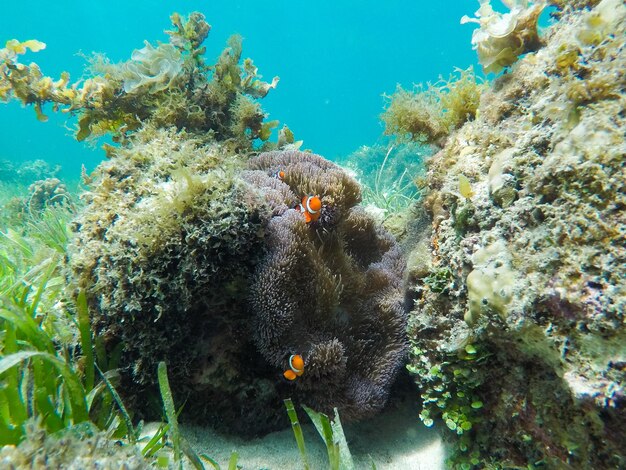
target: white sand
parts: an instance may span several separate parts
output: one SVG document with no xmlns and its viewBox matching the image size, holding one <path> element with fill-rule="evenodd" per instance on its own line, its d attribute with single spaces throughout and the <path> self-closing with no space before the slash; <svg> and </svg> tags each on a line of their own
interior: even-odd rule
<svg viewBox="0 0 626 470">
<path fill-rule="evenodd" d="M 445 449 L 437 431 L 423 427 L 417 415 L 418 411 L 410 405 L 403 404 L 366 422 L 349 425 L 344 425 L 344 431 L 353 457 L 356 470 L 371 469 L 371 460 L 375 463 L 378 470 L 444 470 Z M 215 459 L 223 468 L 227 468 L 231 451 L 237 451 L 239 455 L 238 464 L 245 470 L 301 470 L 302 465 L 292 429 L 272 433 L 262 438 L 248 441 L 236 437 L 221 435 L 209 428 L 181 425 L 181 432 L 198 453 L 205 453 Z M 312 470 L 328 469 L 328 460 L 325 446 L 303 410 L 298 409 L 298 415 L 303 427 L 305 442 Z"/>
</svg>

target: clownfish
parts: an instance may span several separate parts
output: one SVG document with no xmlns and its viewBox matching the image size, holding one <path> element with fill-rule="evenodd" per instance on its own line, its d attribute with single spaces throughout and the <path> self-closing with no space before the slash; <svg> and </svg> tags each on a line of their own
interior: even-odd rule
<svg viewBox="0 0 626 470">
<path fill-rule="evenodd" d="M 322 203 L 319 196 L 306 196 L 302 198 L 302 202 L 295 208 L 304 215 L 306 223 L 310 223 L 312 221 L 317 221 L 321 214 Z"/>
<path fill-rule="evenodd" d="M 283 170 L 279 170 L 275 172 L 274 172 L 272 176 L 277 179 L 282 180 L 283 180 L 285 176 L 285 172 Z"/>
<path fill-rule="evenodd" d="M 296 377 L 303 375 L 304 371 L 304 361 L 301 355 L 297 354 L 289 356 L 289 367 L 283 374 L 286 379 L 292 381 L 296 379 Z"/>
</svg>

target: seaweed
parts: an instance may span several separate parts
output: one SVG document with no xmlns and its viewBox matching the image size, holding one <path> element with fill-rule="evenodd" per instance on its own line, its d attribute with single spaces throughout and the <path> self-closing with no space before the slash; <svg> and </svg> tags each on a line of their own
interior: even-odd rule
<svg viewBox="0 0 626 470">
<path fill-rule="evenodd" d="M 254 100 L 262 98 L 278 84 L 278 76 L 268 83 L 262 81 L 251 59 L 245 59 L 241 65 L 242 39 L 235 35 L 228 40 L 228 45 L 214 65 L 207 65 L 203 57 L 205 50 L 202 44 L 210 29 L 202 14 L 194 12 L 186 19 L 175 13 L 170 17 L 175 30 L 169 31 L 170 42 L 154 46 L 146 41 L 145 46 L 132 52 L 130 60 L 113 65 L 101 53 L 90 58 L 90 78 L 71 84 L 69 74 L 64 72 L 58 81 L 44 75 L 36 63 L 25 65 L 19 62 L 19 55 L 44 49 L 45 44 L 35 41 L 9 41 L 6 47 L 0 50 L 0 102 L 15 99 L 34 107 L 39 120 L 45 121 L 44 106 L 52 102 L 54 112 L 59 110 L 77 117 L 78 127 L 74 135 L 78 141 L 111 133 L 114 142 L 125 143 L 128 137 L 149 122 L 164 128 L 173 127 L 220 141 L 228 141 L 235 150 L 251 150 L 256 141 L 266 142 L 274 122 L 265 123 L 265 114 Z"/>
<path fill-rule="evenodd" d="M 425 89 L 423 85 L 416 85 L 413 91 L 408 91 L 399 86 L 391 96 L 387 96 L 388 103 L 381 117 L 385 125 L 385 134 L 394 136 L 400 141 L 415 141 L 427 144 L 440 144 L 454 130 L 460 127 L 467 121 L 475 118 L 481 94 L 484 86 L 476 76 L 472 67 L 465 70 L 458 69 L 446 81 L 442 78 L 437 82 L 433 84 L 428 83 Z"/>
<path fill-rule="evenodd" d="M 328 468 L 332 470 L 353 470 L 354 466 L 337 409 L 334 409 L 334 420 L 330 420 L 326 414 L 318 412 L 304 405 L 303 408 L 313 423 L 315 427 L 326 446 L 328 454 Z M 304 469 L 308 470 L 310 465 L 305 445 L 301 426 L 295 409 L 291 399 L 285 399 L 284 403 L 290 419 L 295 439 L 299 449 Z"/>
</svg>

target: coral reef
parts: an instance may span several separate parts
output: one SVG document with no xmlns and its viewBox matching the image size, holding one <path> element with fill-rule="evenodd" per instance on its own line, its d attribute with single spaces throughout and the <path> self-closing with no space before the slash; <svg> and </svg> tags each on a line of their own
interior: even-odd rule
<svg viewBox="0 0 626 470">
<path fill-rule="evenodd" d="M 402 141 L 413 140 L 428 144 L 439 144 L 452 131 L 475 117 L 483 86 L 478 81 L 471 67 L 466 70 L 459 70 L 447 80 L 440 79 L 437 83 L 431 84 L 424 90 L 421 85 L 416 86 L 416 90 L 412 92 L 405 90 L 399 86 L 394 94 L 388 97 L 389 102 L 381 118 L 385 124 L 385 134 L 392 134 Z"/>
<path fill-rule="evenodd" d="M 411 346 L 409 369 L 422 390 L 422 419 L 428 426 L 441 417 L 457 440 L 450 464 L 458 468 L 490 465 L 515 468 L 541 464 L 548 468 L 620 468 L 626 465 L 625 405 L 626 359 L 625 343 L 626 280 L 626 175 L 624 170 L 626 85 L 626 7 L 621 0 L 602 0 L 593 10 L 564 8 L 559 21 L 545 32 L 545 47 L 515 63 L 510 73 L 499 77 L 482 96 L 476 119 L 450 135 L 444 148 L 428 161 L 423 213 L 411 227 L 415 247 L 408 259 L 414 306 L 408 323 Z"/>
<path fill-rule="evenodd" d="M 465 16 L 460 20 L 462 24 L 473 22 L 481 26 L 473 32 L 472 40 L 473 48 L 477 50 L 479 61 L 485 73 L 496 73 L 516 62 L 520 55 L 537 50 L 542 44 L 537 31 L 537 24 L 539 16 L 546 5 L 546 0 L 502 0 L 510 11 L 504 14 L 494 11 L 491 5 L 491 0 L 479 0 L 480 8 L 475 12 L 476 18 Z"/>
<path fill-rule="evenodd" d="M 28 48 L 35 52 L 45 47 L 44 43 L 9 41 L 4 49 L 0 49 L 0 100 L 18 99 L 24 104 L 33 105 L 40 120 L 47 120 L 42 107 L 47 103 L 53 103 L 54 109 L 78 115 L 77 140 L 112 133 L 114 141 L 122 142 L 148 120 L 158 127 L 174 127 L 192 132 L 207 134 L 220 141 L 227 141 L 236 149 L 250 149 L 256 139 L 267 140 L 273 127 L 277 125 L 276 121 L 264 122 L 266 116 L 254 99 L 263 97 L 279 82 L 277 77 L 270 83 L 262 82 L 251 59 L 245 59 L 242 66 L 239 65 L 242 52 L 240 37 L 234 36 L 229 39 L 228 46 L 213 66 L 206 65 L 202 55 L 206 50 L 201 45 L 211 29 L 201 14 L 196 12 L 184 19 L 178 14 L 171 15 L 174 31 L 169 31 L 170 43 L 153 46 L 147 43 L 145 47 L 133 52 L 130 60 L 121 64 L 111 64 L 103 55 L 96 55 L 91 62 L 92 77 L 70 85 L 70 76 L 65 72 L 57 82 L 44 76 L 37 64 L 23 65 L 18 59 Z"/>
</svg>

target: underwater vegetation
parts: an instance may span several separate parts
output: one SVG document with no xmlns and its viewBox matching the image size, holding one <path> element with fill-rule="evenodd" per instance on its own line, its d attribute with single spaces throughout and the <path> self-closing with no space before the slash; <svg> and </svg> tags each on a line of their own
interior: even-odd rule
<svg viewBox="0 0 626 470">
<path fill-rule="evenodd" d="M 466 70 L 459 70 L 447 80 L 441 79 L 437 83 L 427 85 L 425 90 L 422 85 L 416 85 L 415 91 L 406 91 L 399 85 L 395 93 L 388 97 L 389 101 L 384 112 L 381 117 L 385 125 L 385 134 L 393 135 L 400 141 L 415 141 L 426 144 L 441 144 L 442 140 L 468 120 L 474 119 L 484 85 L 478 79 L 471 67 Z"/>
<path fill-rule="evenodd" d="M 343 430 L 339 416 L 336 409 L 332 421 L 327 415 L 315 411 L 305 406 L 303 408 L 311 419 L 320 436 L 326 444 L 328 456 L 328 468 L 331 470 L 350 470 L 354 469 L 354 463 Z M 286 399 L 285 404 L 299 450 L 302 463 L 304 470 L 309 470 L 311 467 L 306 449 L 304 438 L 296 411 L 291 399 Z M 376 465 L 372 463 L 372 469 Z"/>
<path fill-rule="evenodd" d="M 264 122 L 265 116 L 255 99 L 264 97 L 278 82 L 277 76 L 269 83 L 261 81 L 251 59 L 245 59 L 241 67 L 242 38 L 234 35 L 228 41 L 228 46 L 213 65 L 205 64 L 203 43 L 211 28 L 200 13 L 192 13 L 186 20 L 177 14 L 172 15 L 173 30 L 168 32 L 171 42 L 154 46 L 147 42 L 144 48 L 133 51 L 130 61 L 112 65 L 102 54 L 91 58 L 91 78 L 71 84 L 69 74 L 65 73 L 56 81 L 44 75 L 36 64 L 25 65 L 19 62 L 19 56 L 30 50 L 36 52 L 44 48 L 45 44 L 34 40 L 23 42 L 9 41 L 4 49 L 0 49 L 0 101 L 16 99 L 27 105 L 33 105 L 39 119 L 47 120 L 42 108 L 48 103 L 53 104 L 53 111 L 61 111 L 78 116 L 77 141 L 110 133 L 114 141 L 121 142 L 149 120 L 157 127 L 183 129 L 227 142 L 235 148 L 248 149 L 256 138 L 266 142 L 277 121 Z"/>
<path fill-rule="evenodd" d="M 2 81 L 6 97 L 34 105 L 41 118 L 45 102 L 78 115 L 77 140 L 108 131 L 120 146 L 106 145 L 107 159 L 85 180 L 91 185 L 83 197 L 84 207 L 73 221 L 74 236 L 67 249 L 68 283 L 86 294 L 95 331 L 109 353 L 121 348 L 120 368 L 125 399 L 139 415 L 155 416 L 145 392 L 156 391 L 155 373 L 157 362 L 166 361 L 171 370 L 174 397 L 187 403 L 184 414 L 235 432 L 252 434 L 277 428 L 283 418 L 280 398 L 289 395 L 327 414 L 337 407 L 346 420 L 367 416 L 382 408 L 406 350 L 404 293 L 402 288 L 403 258 L 394 240 L 357 206 L 361 198 L 359 185 L 340 168 L 318 156 L 299 152 L 265 153 L 250 159 L 257 141 L 265 141 L 275 123 L 263 123 L 265 116 L 255 98 L 262 98 L 277 84 L 261 82 L 250 58 L 241 64 L 241 39 L 234 36 L 214 66 L 206 66 L 201 45 L 210 29 L 200 13 L 184 19 L 175 14 L 169 44 L 149 45 L 132 53 L 132 60 L 116 65 L 99 56 L 91 61 L 92 78 L 71 86 L 66 75 L 58 83 L 45 78 L 34 64 L 25 67 L 16 60 L 34 43 L 15 43 L 3 50 Z M 284 383 L 283 374 L 294 354 L 303 358 L 307 371 L 292 383 Z M 284 127 L 276 144 L 261 144 L 262 149 L 297 146 L 290 131 Z M 314 198 L 318 207 L 310 208 L 308 198 Z"/>
<path fill-rule="evenodd" d="M 361 185 L 362 195 L 362 202 L 367 212 L 385 225 L 396 236 L 391 224 L 385 224 L 390 218 L 402 214 L 404 210 L 413 205 L 419 197 L 419 192 L 417 180 L 423 173 L 423 159 L 432 153 L 431 148 L 412 142 L 406 143 L 395 143 L 387 145 L 378 144 L 370 146 L 362 146 L 350 154 L 341 158 L 338 163 L 352 173 Z"/>
<path fill-rule="evenodd" d="M 442 419 L 456 448 L 448 463 L 454 468 L 481 468 L 489 464 L 497 468 L 622 468 L 626 463 L 624 416 L 626 273 L 624 138 L 626 94 L 625 64 L 626 8 L 622 1 L 606 0 L 599 2 L 556 2 L 558 21 L 543 33 L 538 50 L 521 58 L 482 93 L 475 117 L 450 134 L 441 150 L 426 162 L 424 212 L 413 228 L 414 248 L 409 258 L 409 276 L 415 304 L 409 318 L 410 369 L 421 389 L 423 408 L 420 417 L 427 426 Z M 529 2 L 506 2 L 521 16 L 535 7 Z M 536 23 L 531 21 L 526 32 L 514 28 L 510 34 L 534 36 Z M 481 15 L 486 12 L 489 2 L 481 1 Z"/>
<path fill-rule="evenodd" d="M 37 430 L 54 433 L 91 419 L 103 428 L 109 427 L 113 434 L 121 423 L 115 411 L 110 408 L 111 401 L 101 381 L 94 378 L 94 355 L 84 355 L 91 361 L 82 362 L 82 371 L 78 367 L 78 350 L 91 351 L 92 341 L 89 320 L 85 310 L 79 307 L 75 318 L 68 314 L 69 309 L 64 289 L 63 260 L 69 235 L 67 225 L 72 215 L 65 207 L 52 207 L 0 233 L 0 323 L 2 327 L 1 355 L 0 359 L 2 418 L 0 422 L 0 443 L 5 444 L 16 444 Z M 102 370 L 110 370 L 101 361 Z"/>
<path fill-rule="evenodd" d="M 58 427 L 16 425 L 24 434 L 10 442 L 23 444 L 8 456 L 27 463 L 32 446 L 55 447 L 57 436 L 43 436 L 90 420 L 97 429 L 78 430 L 72 435 L 89 448 L 97 447 L 101 433 L 135 442 L 139 434 L 133 423 L 143 418 L 159 419 L 165 410 L 167 425 L 150 442 L 160 448 L 167 434 L 177 463 L 185 446 L 177 437 L 175 403 L 184 405 L 181 417 L 243 435 L 253 435 L 288 425 L 282 401 L 287 397 L 323 412 L 355 421 L 382 409 L 407 351 L 406 312 L 402 277 L 405 261 L 394 239 L 358 206 L 362 196 L 357 182 L 336 165 L 319 156 L 294 150 L 300 145 L 286 126 L 279 133 L 277 143 L 266 142 L 277 122 L 267 122 L 258 101 L 279 81 L 261 82 L 251 59 L 241 60 L 241 38 L 233 37 L 214 65 L 206 65 L 202 45 L 210 29 L 203 16 L 195 12 L 186 18 L 173 14 L 169 44 L 150 45 L 133 52 L 130 61 L 112 65 L 103 55 L 92 58 L 87 80 L 71 84 L 66 73 L 57 82 L 43 75 L 37 64 L 23 65 L 20 56 L 46 47 L 38 41 L 10 41 L 0 52 L 0 98 L 32 105 L 42 121 L 46 104 L 77 117 L 76 140 L 111 134 L 115 145 L 104 144 L 107 157 L 91 175 L 84 174 L 80 206 L 54 204 L 64 198 L 64 183 L 50 178 L 36 182 L 25 205 L 27 217 L 44 217 L 50 210 L 76 211 L 54 263 L 59 299 L 54 306 L 73 329 L 65 348 L 52 345 L 45 352 L 65 375 L 49 374 L 47 387 L 60 387 L 57 406 L 72 398 L 77 406 L 57 408 Z M 16 370 L 16 358 L 0 372 L 10 374 L 13 381 L 29 380 L 28 368 L 38 363 L 31 345 L 24 343 L 27 353 Z M 331 422 L 317 414 L 310 414 L 325 427 Z M 143 447 L 145 458 L 157 455 Z M 24 417 L 40 416 L 38 408 Z M 68 448 L 65 456 L 80 455 Z"/>
</svg>

